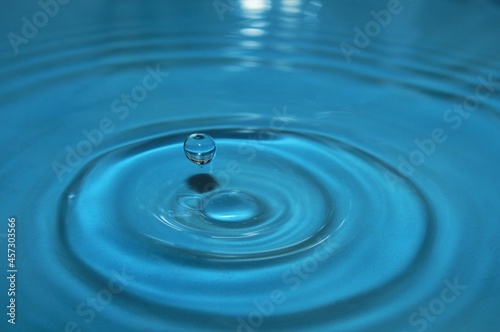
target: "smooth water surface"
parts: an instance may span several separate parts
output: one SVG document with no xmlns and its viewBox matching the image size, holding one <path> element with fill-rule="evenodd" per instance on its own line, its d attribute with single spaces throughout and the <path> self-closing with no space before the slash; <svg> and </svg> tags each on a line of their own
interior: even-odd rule
<svg viewBox="0 0 500 332">
<path fill-rule="evenodd" d="M 2 164 L 0 170 L 1 202 L 0 252 L 4 252 L 0 290 L 2 331 L 420 331 L 498 331 L 500 327 L 500 244 L 499 166 L 500 162 L 500 4 L 495 1 L 353 1 L 298 0 L 210 1 L 32 1 L 20 3 L 8 0 L 1 18 L 0 109 Z M 15 217 L 15 295 L 7 295 L 11 283 L 8 262 L 9 217 Z M 184 140 L 193 133 L 210 135 L 216 146 L 193 144 Z M 15 298 L 15 325 L 8 322 L 8 304 Z"/>
</svg>

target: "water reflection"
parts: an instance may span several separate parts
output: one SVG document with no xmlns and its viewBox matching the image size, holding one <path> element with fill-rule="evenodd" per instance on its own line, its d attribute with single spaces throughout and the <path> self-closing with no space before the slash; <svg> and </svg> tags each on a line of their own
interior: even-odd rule
<svg viewBox="0 0 500 332">
<path fill-rule="evenodd" d="M 256 1 L 242 0 L 233 4 L 239 9 L 232 14 L 238 15 L 239 19 L 231 36 L 236 42 L 225 49 L 227 57 L 239 59 L 236 63 L 224 67 L 225 71 L 238 72 L 271 64 L 273 68 L 282 71 L 288 71 L 293 70 L 293 55 L 298 51 L 296 41 L 303 38 L 305 34 L 309 35 L 317 32 L 320 23 L 317 17 L 322 7 L 321 0 L 306 1 L 302 0 L 280 0 L 276 1 L 262 0 Z"/>
<path fill-rule="evenodd" d="M 300 0 L 282 0 L 281 3 L 280 10 L 283 12 L 291 14 L 297 14 L 301 13 L 301 9 L 302 1 Z"/>
<path fill-rule="evenodd" d="M 265 13 L 271 9 L 271 2 L 268 0 L 241 0 L 241 7 L 243 12 L 243 16 L 250 19 L 254 19 L 261 18 Z"/>
</svg>

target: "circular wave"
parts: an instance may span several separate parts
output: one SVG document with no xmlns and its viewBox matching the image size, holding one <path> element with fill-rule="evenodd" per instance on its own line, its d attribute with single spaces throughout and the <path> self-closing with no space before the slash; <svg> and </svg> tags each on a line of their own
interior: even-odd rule
<svg viewBox="0 0 500 332">
<path fill-rule="evenodd" d="M 226 302 L 226 298 L 217 299 L 211 291 L 196 295 L 198 303 L 187 308 L 180 302 L 177 307 L 170 287 L 165 288 L 165 280 L 182 289 L 194 284 L 210 287 L 206 273 L 217 279 L 223 278 L 225 287 L 238 293 L 243 298 L 252 297 L 252 290 L 267 268 L 286 270 L 287 263 L 301 266 L 308 271 L 315 270 L 323 257 L 339 256 L 338 271 L 351 271 L 354 264 L 366 264 L 366 260 L 372 260 L 374 264 L 384 264 L 384 269 L 378 270 L 370 281 L 355 289 L 348 288 L 337 294 L 340 298 L 358 300 L 409 274 L 412 266 L 426 257 L 425 251 L 431 246 L 433 229 L 432 211 L 422 192 L 409 181 L 396 191 L 392 190 L 387 179 L 388 174 L 395 176 L 396 171 L 382 160 L 333 136 L 298 128 L 277 131 L 264 127 L 268 120 L 260 120 L 237 127 L 215 129 L 215 124 L 203 130 L 213 137 L 219 153 L 211 164 L 200 167 L 186 159 L 183 152 L 183 139 L 194 129 L 181 123 L 176 131 L 156 134 L 115 148 L 89 162 L 73 180 L 61 201 L 60 216 L 63 244 L 72 253 L 74 261 L 94 275 L 106 274 L 106 266 L 117 252 L 127 259 L 131 275 L 145 276 L 162 266 L 184 276 L 181 281 L 167 276 L 148 277 L 148 281 L 126 290 L 144 301 L 146 295 L 155 307 L 172 306 L 185 314 L 200 315 L 204 304 L 211 302 L 217 307 Z M 331 296 L 304 300 L 300 308 L 290 308 L 286 315 L 303 315 L 312 310 L 326 310 L 332 301 Z M 258 266 L 259 272 L 246 281 L 243 275 L 247 264 Z M 231 316 L 246 314 L 249 306 L 242 304 L 233 306 Z M 283 284 L 295 280 L 292 273 L 281 275 Z M 326 279 L 314 288 L 328 287 Z M 283 315 L 274 315 L 269 321 L 283 319 Z M 224 277 L 226 273 L 234 274 L 234 279 Z M 382 244 L 378 239 L 383 235 L 386 240 Z M 325 268 L 325 276 L 333 272 Z M 340 280 L 346 276 L 336 272 Z"/>
</svg>

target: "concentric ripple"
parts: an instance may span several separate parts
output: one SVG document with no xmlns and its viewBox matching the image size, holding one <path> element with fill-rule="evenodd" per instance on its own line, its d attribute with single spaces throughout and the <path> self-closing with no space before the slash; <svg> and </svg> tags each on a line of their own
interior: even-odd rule
<svg viewBox="0 0 500 332">
<path fill-rule="evenodd" d="M 400 227 L 414 233 L 414 243 L 408 247 L 416 251 L 422 240 L 422 228 L 417 225 L 427 222 L 421 213 L 421 202 L 409 190 L 402 196 L 395 197 L 386 191 L 387 183 L 384 164 L 374 158 L 333 138 L 307 132 L 291 131 L 274 132 L 265 128 L 259 129 L 232 128 L 211 131 L 219 149 L 219 156 L 212 166 L 199 167 L 187 162 L 183 156 L 182 139 L 189 130 L 144 140 L 112 151 L 89 163 L 68 189 L 68 200 L 62 203 L 67 214 L 62 218 L 67 230 L 66 236 L 90 234 L 100 230 L 119 238 L 143 239 L 145 247 L 151 240 L 162 246 L 166 252 L 178 251 L 205 258 L 248 259 L 268 259 L 276 256 L 289 255 L 315 246 L 330 236 L 342 238 L 341 232 L 357 223 L 366 223 L 369 218 L 390 223 L 398 220 L 398 214 L 413 211 L 415 221 L 414 228 L 406 225 L 386 225 L 395 232 Z M 378 187 L 378 202 L 368 192 Z M 405 201 L 404 211 L 399 210 L 400 199 Z M 85 247 L 75 251 L 88 252 Z"/>
<path fill-rule="evenodd" d="M 60 216 L 63 246 L 69 249 L 74 261 L 93 275 L 106 274 L 106 262 L 113 261 L 113 253 L 120 252 L 127 256 L 129 273 L 136 276 L 148 276 L 147 281 L 129 287 L 127 291 L 159 309 L 172 305 L 184 315 L 200 315 L 207 310 L 211 316 L 235 325 L 234 317 L 248 315 L 248 302 L 242 301 L 223 313 L 215 309 L 225 304 L 227 299 L 207 290 L 212 279 L 224 278 L 224 293 L 236 292 L 241 299 L 250 298 L 262 275 L 257 273 L 251 280 L 245 277 L 248 263 L 260 270 L 267 270 L 282 288 L 293 281 L 293 274 L 285 274 L 292 264 L 304 264 L 304 257 L 312 257 L 313 253 L 327 257 L 335 256 L 338 281 L 343 280 L 361 258 L 381 267 L 367 282 L 361 274 L 348 276 L 357 287 L 347 286 L 333 295 L 304 299 L 298 309 L 290 303 L 268 319 L 269 326 L 311 310 L 327 310 L 333 298 L 365 301 L 366 296 L 410 277 L 414 264 L 423 264 L 428 259 L 435 229 L 433 213 L 423 193 L 410 182 L 392 192 L 385 177 L 396 172 L 382 160 L 334 136 L 311 131 L 302 126 L 276 132 L 264 127 L 269 119 L 252 120 L 239 127 L 216 129 L 217 120 L 206 120 L 208 127 L 202 129 L 216 140 L 218 155 L 211 166 L 198 167 L 186 159 L 183 152 L 183 139 L 193 128 L 182 128 L 186 123 L 175 124 L 176 132 L 161 133 L 161 124 L 154 131 L 147 127 L 148 137 L 135 130 L 142 139 L 110 151 L 89 162 L 69 186 L 61 203 Z M 171 288 L 188 289 L 192 283 L 206 290 L 193 299 L 177 304 Z M 325 287 L 331 270 L 325 266 L 317 275 L 320 284 L 309 283 L 306 290 Z M 158 266 L 184 276 L 180 279 L 154 274 Z M 197 273 L 212 275 L 206 280 L 198 277 Z M 382 243 L 378 240 L 383 230 L 386 241 Z M 205 307 L 210 302 L 214 310 Z M 356 257 L 354 262 L 347 257 Z"/>
</svg>

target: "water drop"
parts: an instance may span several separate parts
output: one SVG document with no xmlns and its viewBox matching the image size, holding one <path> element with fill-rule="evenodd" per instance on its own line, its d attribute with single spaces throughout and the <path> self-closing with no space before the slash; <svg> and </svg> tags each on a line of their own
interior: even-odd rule
<svg viewBox="0 0 500 332">
<path fill-rule="evenodd" d="M 184 143 L 184 150 L 185 154 L 188 159 L 196 164 L 200 165 L 204 165 L 210 163 L 213 159 L 215 155 L 216 151 L 216 146 L 214 140 L 208 135 L 201 133 L 194 133 L 187 137 Z"/>
</svg>

